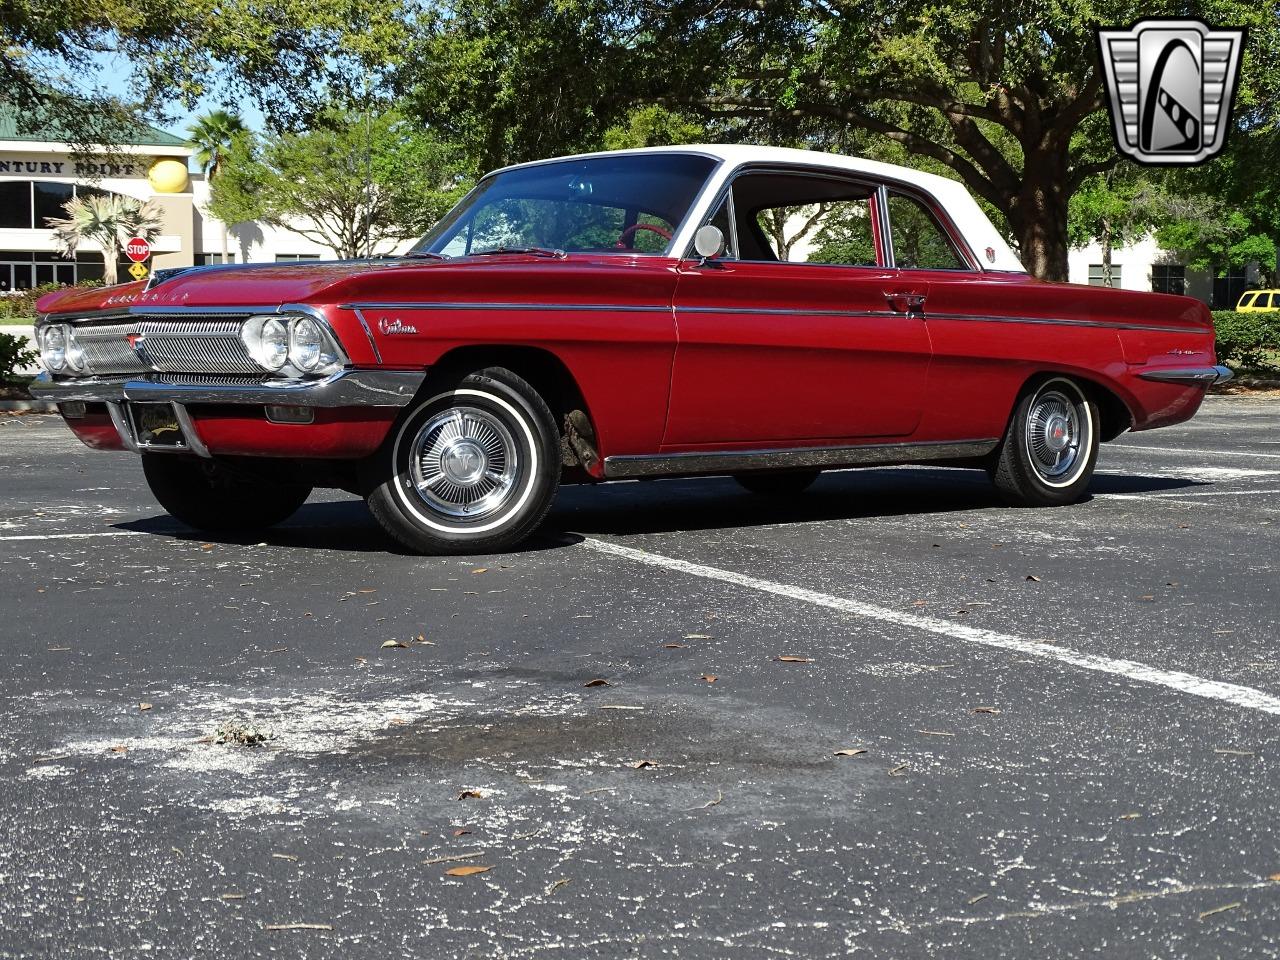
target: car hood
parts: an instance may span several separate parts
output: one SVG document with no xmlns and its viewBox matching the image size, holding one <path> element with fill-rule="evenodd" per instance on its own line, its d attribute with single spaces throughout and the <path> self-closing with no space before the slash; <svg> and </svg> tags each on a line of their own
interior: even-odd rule
<svg viewBox="0 0 1280 960">
<path fill-rule="evenodd" d="M 237 265 L 160 269 L 150 283 L 139 282 L 92 289 L 73 288 L 49 294 L 38 301 L 37 309 L 41 314 L 55 312 L 61 314 L 144 306 L 166 307 L 241 306 L 273 307 L 286 303 L 305 302 L 338 283 L 407 262 L 362 260 L 303 263 Z"/>
</svg>

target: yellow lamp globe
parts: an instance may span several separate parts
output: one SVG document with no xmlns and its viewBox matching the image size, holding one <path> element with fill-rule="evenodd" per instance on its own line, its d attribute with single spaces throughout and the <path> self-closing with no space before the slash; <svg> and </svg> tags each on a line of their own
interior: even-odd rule
<svg viewBox="0 0 1280 960">
<path fill-rule="evenodd" d="M 180 193 L 186 190 L 189 178 L 186 164 L 174 159 L 159 159 L 149 168 L 148 179 L 151 186 L 157 193 Z"/>
</svg>

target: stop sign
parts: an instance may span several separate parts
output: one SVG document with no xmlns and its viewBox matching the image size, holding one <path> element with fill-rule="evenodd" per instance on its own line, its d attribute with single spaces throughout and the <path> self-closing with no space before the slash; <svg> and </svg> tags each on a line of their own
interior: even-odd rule
<svg viewBox="0 0 1280 960">
<path fill-rule="evenodd" d="M 146 239 L 139 237 L 133 237 L 127 243 L 125 247 L 125 252 L 129 259 L 136 263 L 140 263 L 146 260 L 150 256 L 151 250 L 150 244 Z"/>
</svg>

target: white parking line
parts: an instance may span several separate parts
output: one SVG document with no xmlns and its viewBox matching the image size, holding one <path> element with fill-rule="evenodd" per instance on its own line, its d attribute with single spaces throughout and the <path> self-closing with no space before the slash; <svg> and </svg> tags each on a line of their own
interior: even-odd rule
<svg viewBox="0 0 1280 960">
<path fill-rule="evenodd" d="M 1123 449 L 1199 455 L 1211 457 L 1226 456 L 1234 456 L 1253 457 L 1269 459 L 1280 459 L 1280 454 L 1249 451 L 1199 449 L 1174 447 L 1167 447 L 1126 443 L 1112 443 L 1105 446 L 1107 451 Z"/>
<path fill-rule="evenodd" d="M 1188 673 L 1157 668 L 1143 663 L 1088 654 L 1055 645 L 906 612 L 665 556 L 592 538 L 584 538 L 583 544 L 592 550 L 641 563 L 836 610 L 854 616 L 910 628 L 975 644 L 1055 661 L 1079 668 L 1113 675 L 1274 715 L 1280 715 L 1280 699 L 1255 688 L 1205 679 Z"/>
<path fill-rule="evenodd" d="M 1210 491 L 1198 492 L 1178 492 L 1167 494 L 1140 494 L 1100 493 L 1092 494 L 1094 498 L 1111 499 L 1156 500 L 1167 500 L 1174 501 L 1192 498 L 1270 495 L 1280 494 L 1280 489 L 1250 489 L 1248 490 Z"/>
<path fill-rule="evenodd" d="M 0 541 L 31 541 L 65 539 L 82 539 L 103 537 L 136 536 L 148 535 L 147 531 L 129 531 L 120 530 L 84 533 L 64 533 L 25 535 L 12 535 L 0 536 Z"/>
</svg>

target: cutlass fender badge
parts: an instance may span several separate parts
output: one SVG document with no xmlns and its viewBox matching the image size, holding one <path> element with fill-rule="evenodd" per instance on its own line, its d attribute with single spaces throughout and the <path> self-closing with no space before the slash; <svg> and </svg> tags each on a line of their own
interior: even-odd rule
<svg viewBox="0 0 1280 960">
<path fill-rule="evenodd" d="M 378 327 L 381 333 L 385 335 L 410 335 L 419 333 L 415 325 L 403 323 L 399 318 L 391 319 L 383 317 L 378 323 Z"/>
</svg>

